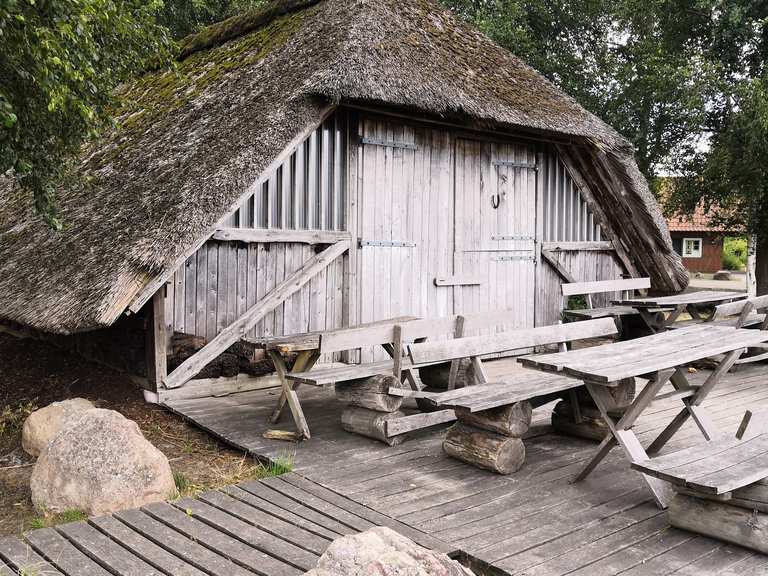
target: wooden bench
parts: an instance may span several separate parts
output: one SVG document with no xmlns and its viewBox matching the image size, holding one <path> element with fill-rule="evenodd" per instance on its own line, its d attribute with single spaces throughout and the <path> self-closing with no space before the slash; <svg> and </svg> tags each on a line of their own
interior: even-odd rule
<svg viewBox="0 0 768 576">
<path fill-rule="evenodd" d="M 668 515 L 670 523 L 674 526 L 747 547 L 768 554 L 768 514 L 768 435 L 766 428 L 768 410 L 763 409 L 759 412 L 747 411 L 735 438 L 723 438 L 640 462 L 633 463 L 632 467 L 644 474 L 669 482 L 676 493 L 669 503 Z"/>
<path fill-rule="evenodd" d="M 381 346 L 389 354 L 390 359 L 368 363 L 312 367 L 291 371 L 285 370 L 283 375 L 297 405 L 296 388 L 300 385 L 327 386 L 349 383 L 349 386 L 337 387 L 337 395 L 343 400 L 355 402 L 357 408 L 372 408 L 352 398 L 356 394 L 352 387 L 359 386 L 367 379 L 372 379 L 367 389 L 372 395 L 377 393 L 373 388 L 387 382 L 377 376 L 392 375 L 398 383 L 407 382 L 412 390 L 418 390 L 418 384 L 415 371 L 419 367 L 403 356 L 404 345 L 408 342 L 422 342 L 431 338 L 459 337 L 473 331 L 486 330 L 512 323 L 516 316 L 514 311 L 501 311 L 427 319 L 395 319 L 391 321 L 382 321 L 363 326 L 335 330 L 318 334 L 316 356 L 348 351 L 360 348 Z M 348 430 L 360 433 L 370 432 L 373 437 L 388 443 L 395 443 L 394 438 L 416 430 L 454 420 L 453 412 L 444 410 L 438 413 L 405 415 L 397 413 L 395 408 L 385 421 L 383 417 L 359 411 L 348 411 L 343 415 L 342 424 Z M 304 437 L 308 437 L 308 428 L 304 422 Z M 277 421 L 279 414 L 277 409 L 272 421 Z"/>
<path fill-rule="evenodd" d="M 631 278 L 601 281 L 566 283 L 562 283 L 563 311 L 564 318 L 580 320 L 610 317 L 619 319 L 623 316 L 632 316 L 638 314 L 637 310 L 629 306 L 614 305 L 596 308 L 593 305 L 592 295 L 619 292 L 623 292 L 625 299 L 633 296 L 635 291 L 651 288 L 650 278 Z M 582 296 L 586 297 L 587 309 L 568 309 L 569 297 L 574 296 Z"/>
<path fill-rule="evenodd" d="M 525 452 L 521 437 L 529 427 L 533 400 L 543 398 L 548 401 L 555 395 L 578 388 L 583 384 L 579 380 L 556 374 L 548 374 L 522 368 L 507 380 L 498 382 L 489 382 L 481 360 L 484 355 L 521 350 L 556 344 L 564 351 L 566 342 L 616 335 L 617 331 L 615 323 L 610 317 L 581 322 L 509 331 L 488 336 L 470 337 L 444 342 L 410 344 L 407 349 L 412 364 L 427 365 L 470 358 L 477 385 L 439 393 L 431 393 L 392 388 L 389 393 L 407 396 L 428 396 L 439 406 L 453 409 L 459 422 L 448 431 L 443 446 L 449 455 L 483 468 L 507 475 L 515 471 L 523 464 Z"/>
<path fill-rule="evenodd" d="M 768 295 L 764 295 L 722 304 L 715 307 L 714 312 L 705 323 L 709 324 L 732 326 L 739 328 L 756 327 L 761 330 L 768 330 Z M 749 353 L 736 360 L 735 365 L 755 362 L 768 359 L 768 346 L 750 348 Z M 702 322 L 696 319 L 674 322 L 670 325 L 670 329 L 678 329 Z"/>
</svg>

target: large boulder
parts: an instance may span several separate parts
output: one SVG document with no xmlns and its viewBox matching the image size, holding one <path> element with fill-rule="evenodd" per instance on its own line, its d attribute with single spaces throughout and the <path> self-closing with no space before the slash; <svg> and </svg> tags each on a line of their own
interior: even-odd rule
<svg viewBox="0 0 768 576">
<path fill-rule="evenodd" d="M 306 573 L 306 576 L 474 576 L 472 572 L 446 555 L 428 550 L 387 527 L 377 526 L 355 535 L 345 536 L 335 540 L 321 557 L 316 568 Z"/>
<path fill-rule="evenodd" d="M 75 398 L 53 403 L 30 414 L 25 421 L 22 432 L 22 446 L 25 451 L 32 456 L 37 457 L 67 422 L 87 411 L 95 408 L 94 404 L 88 400 L 81 398 Z"/>
<path fill-rule="evenodd" d="M 90 515 L 98 515 L 124 509 L 137 507 L 171 497 L 175 492 L 174 480 L 167 458 L 143 437 L 137 424 L 112 410 L 92 409 L 69 421 L 49 443 L 40 455 L 32 473 L 31 482 L 32 499 L 36 508 L 43 513 L 78 509 Z"/>
</svg>

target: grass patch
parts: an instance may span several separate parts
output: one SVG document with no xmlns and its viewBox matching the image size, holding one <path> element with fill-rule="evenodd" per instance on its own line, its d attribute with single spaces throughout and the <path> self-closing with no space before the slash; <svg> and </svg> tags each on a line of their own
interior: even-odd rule
<svg viewBox="0 0 768 576">
<path fill-rule="evenodd" d="M 60 513 L 50 514 L 35 518 L 30 523 L 30 528 L 35 529 L 45 528 L 68 523 L 87 520 L 87 514 L 81 510 L 71 509 Z"/>
<path fill-rule="evenodd" d="M 26 419 L 31 413 L 37 409 L 36 401 L 34 399 L 25 402 L 21 402 L 15 406 L 5 406 L 0 413 L 0 436 L 13 435 L 20 432 Z"/>
<path fill-rule="evenodd" d="M 262 475 L 259 477 L 266 477 L 279 476 L 290 472 L 293 470 L 294 460 L 294 455 L 291 453 L 285 452 L 287 453 L 280 454 L 276 457 L 268 464 L 262 465 Z"/>
<path fill-rule="evenodd" d="M 176 499 L 186 497 L 195 497 L 203 492 L 246 481 L 281 475 L 293 471 L 294 457 L 292 453 L 285 453 L 279 455 L 268 464 L 261 463 L 246 455 L 235 465 L 229 465 L 225 468 L 211 470 L 211 479 L 203 482 L 195 482 L 179 470 L 173 473 L 177 493 L 170 499 Z"/>
</svg>

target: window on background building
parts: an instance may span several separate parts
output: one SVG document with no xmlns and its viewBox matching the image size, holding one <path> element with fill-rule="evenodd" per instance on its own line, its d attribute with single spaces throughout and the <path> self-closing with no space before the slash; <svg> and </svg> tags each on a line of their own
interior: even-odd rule
<svg viewBox="0 0 768 576">
<path fill-rule="evenodd" d="M 698 258 L 702 257 L 702 238 L 684 238 L 682 244 L 682 256 L 689 258 Z"/>
</svg>

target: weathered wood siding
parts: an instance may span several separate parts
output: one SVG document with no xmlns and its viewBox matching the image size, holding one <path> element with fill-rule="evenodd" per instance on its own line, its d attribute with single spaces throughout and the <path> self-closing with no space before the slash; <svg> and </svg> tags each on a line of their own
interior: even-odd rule
<svg viewBox="0 0 768 576">
<path fill-rule="evenodd" d="M 407 126 L 400 122 L 369 118 L 361 121 L 360 132 L 362 137 L 358 148 L 357 235 L 360 243 L 357 258 L 358 295 L 357 300 L 358 322 L 367 322 L 405 314 L 430 317 L 451 315 L 454 310 L 452 289 L 434 286 L 434 277 L 452 274 L 454 245 L 453 158 L 450 133 L 441 129 Z"/>
<path fill-rule="evenodd" d="M 186 261 L 175 274 L 166 297 L 166 322 L 170 330 L 212 338 L 236 319 L 312 256 L 315 248 L 300 243 L 247 243 L 210 240 Z M 238 228 L 341 230 L 345 228 L 347 137 L 347 113 L 338 113 L 330 116 L 274 170 L 264 176 L 256 193 L 245 199 L 223 225 Z M 251 337 L 289 334 L 342 326 L 342 291 L 344 279 L 344 261 L 339 259 L 260 323 L 250 333 Z"/>
<path fill-rule="evenodd" d="M 292 243 L 247 244 L 232 242 L 209 241 L 185 262 L 184 268 L 175 274 L 166 299 L 166 323 L 175 331 L 198 335 L 210 339 L 235 320 L 313 255 L 313 247 Z M 343 279 L 343 261 L 339 259 L 313 279 L 309 284 L 257 324 L 250 335 L 254 337 L 297 333 L 341 326 L 341 295 Z"/>
<path fill-rule="evenodd" d="M 624 271 L 610 252 L 584 251 L 568 251 L 555 253 L 558 260 L 573 276 L 578 281 L 588 281 L 605 280 L 621 278 Z M 537 325 L 544 325 L 553 324 L 561 319 L 562 301 L 561 285 L 562 281 L 555 271 L 543 261 L 538 274 L 536 320 Z M 595 306 L 607 305 L 610 297 L 602 297 L 594 294 L 593 299 Z"/>
<path fill-rule="evenodd" d="M 352 250 L 250 331 L 253 337 L 296 333 L 357 324 L 402 315 L 434 317 L 501 309 L 520 311 L 515 328 L 554 322 L 560 317 L 560 281 L 548 265 L 538 260 L 537 242 L 599 241 L 601 231 L 557 156 L 544 145 L 457 134 L 455 130 L 365 114 L 357 115 L 344 110 L 334 113 L 289 154 L 279 167 L 263 177 L 257 192 L 244 200 L 223 226 L 277 230 L 349 230 L 353 243 Z M 314 248 L 298 243 L 246 243 L 210 240 L 185 262 L 167 289 L 166 314 L 168 329 L 213 338 L 310 257 Z M 614 279 L 621 273 L 609 253 L 560 253 L 565 266 L 580 280 Z"/>
<path fill-rule="evenodd" d="M 601 240 L 600 226 L 595 222 L 593 216 L 586 203 L 567 172 L 565 167 L 553 150 L 543 156 L 544 160 L 539 168 L 539 176 L 542 180 L 542 191 L 543 219 L 541 231 L 543 241 L 597 241 Z"/>
<path fill-rule="evenodd" d="M 468 278 L 476 283 L 459 285 L 454 288 L 454 309 L 456 313 L 473 313 L 500 310 L 510 310 L 515 312 L 509 324 L 496 326 L 496 330 L 532 327 L 534 322 L 536 259 L 537 169 L 536 145 L 460 138 L 456 142 L 456 167 L 455 201 L 457 218 L 455 224 L 456 248 L 454 254 L 454 274 L 461 278 Z"/>
</svg>

